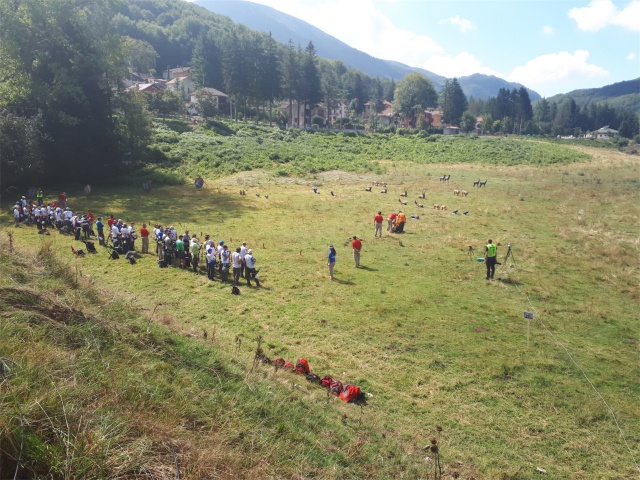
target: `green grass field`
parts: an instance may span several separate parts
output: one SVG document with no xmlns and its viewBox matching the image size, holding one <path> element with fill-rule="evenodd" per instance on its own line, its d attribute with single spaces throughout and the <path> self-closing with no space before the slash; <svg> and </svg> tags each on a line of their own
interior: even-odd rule
<svg viewBox="0 0 640 480">
<path fill-rule="evenodd" d="M 115 364 L 110 382 L 123 398 L 110 404 L 129 444 L 142 442 L 140 432 L 190 441 L 190 453 L 178 458 L 192 470 L 183 478 L 434 478 L 433 454 L 424 449 L 440 424 L 439 442 L 445 478 L 527 479 L 540 477 L 542 468 L 553 479 L 630 479 L 640 475 L 640 333 L 639 328 L 640 162 L 613 150 L 558 146 L 521 140 L 522 161 L 504 162 L 463 162 L 421 162 L 410 156 L 374 155 L 375 169 L 332 170 L 299 176 L 281 176 L 273 167 L 210 177 L 201 191 L 189 185 L 157 188 L 148 195 L 133 187 L 95 188 L 91 196 L 70 197 L 72 207 L 137 222 L 170 224 L 238 246 L 245 240 L 258 260 L 262 289 L 241 287 L 241 296 L 230 295 L 230 287 L 178 268 L 158 269 L 154 255 L 145 256 L 135 265 L 107 259 L 106 250 L 79 260 L 72 256 L 68 245 L 82 245 L 56 233 L 44 238 L 29 227 L 10 228 L 10 217 L 4 217 L 4 256 L 8 231 L 26 263 L 42 263 L 41 244 L 71 266 L 63 280 L 39 281 L 41 273 L 0 275 L 2 287 L 34 285 L 36 290 L 68 296 L 76 279 L 95 293 L 84 297 L 85 307 L 112 326 L 126 325 L 130 336 L 144 344 L 146 324 L 180 345 L 179 356 L 221 365 L 231 373 L 219 379 L 197 380 L 199 372 L 184 364 L 170 366 L 184 373 L 177 387 L 161 377 L 171 359 L 146 356 L 137 344 L 108 343 Z M 250 373 L 258 336 L 267 356 L 308 359 L 314 372 L 357 384 L 372 395 L 364 408 L 342 403 L 300 378 L 262 365 Z M 45 357 L 29 358 L 19 346 L 32 344 L 35 352 L 45 349 L 27 315 L 3 316 L 0 349 L 46 371 Z M 379 209 L 386 215 L 400 209 L 421 219 L 408 221 L 405 234 L 373 239 L 373 217 Z M 497 267 L 497 282 L 484 281 L 484 265 L 476 261 L 489 237 L 499 242 L 498 257 L 502 261 L 511 242 L 513 256 Z M 94 360 L 87 377 L 105 375 L 89 341 L 79 341 L 72 355 L 82 365 Z M 363 239 L 362 268 L 354 268 L 348 239 L 355 234 Z M 329 243 L 337 248 L 336 282 L 330 282 L 325 259 Z M 165 451 L 158 461 L 166 475 L 152 478 L 173 478 L 171 456 Z M 388 181 L 389 194 L 363 191 L 373 181 Z M 60 375 L 52 374 L 72 398 L 71 372 Z M 483 155 L 481 149 L 447 139 L 455 151 L 466 145 L 471 156 Z M 150 390 L 144 386 L 146 374 L 163 385 Z M 528 339 L 524 310 L 535 313 Z M 8 390 L 2 390 L 4 411 L 11 413 Z M 79 469 L 54 478 L 84 478 Z M 398 193 L 407 190 L 409 205 L 401 206 Z M 530 157 L 534 152 L 547 152 L 544 163 Z M 24 400 L 34 402 L 37 395 L 23 389 Z M 455 188 L 469 191 L 467 198 L 452 195 Z M 229 419 L 208 419 L 207 409 Z M 209 441 L 228 447 L 208 451 Z M 433 203 L 448 205 L 446 211 L 432 210 Z M 478 180 L 488 180 L 486 188 L 471 187 Z M 451 174 L 450 182 L 439 182 L 442 174 Z M 47 392 L 52 405 L 58 395 Z M 127 420 L 127 409 L 137 414 Z"/>
</svg>

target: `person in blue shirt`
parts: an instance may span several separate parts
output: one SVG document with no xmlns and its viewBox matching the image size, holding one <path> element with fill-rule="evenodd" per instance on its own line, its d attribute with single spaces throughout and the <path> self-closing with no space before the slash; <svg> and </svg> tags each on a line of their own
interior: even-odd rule
<svg viewBox="0 0 640 480">
<path fill-rule="evenodd" d="M 328 258 L 328 264 L 330 276 L 330 280 L 333 281 L 334 279 L 334 269 L 336 261 L 336 251 L 332 244 L 329 247 L 329 252 L 327 256 Z"/>
<path fill-rule="evenodd" d="M 100 245 L 104 245 L 104 233 L 103 228 L 104 230 L 104 225 L 102 221 L 102 217 L 98 217 L 96 224 L 98 239 Z"/>
</svg>

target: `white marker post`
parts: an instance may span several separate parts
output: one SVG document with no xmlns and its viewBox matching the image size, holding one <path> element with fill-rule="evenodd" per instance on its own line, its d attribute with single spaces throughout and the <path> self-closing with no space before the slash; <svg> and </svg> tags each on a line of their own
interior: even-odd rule
<svg viewBox="0 0 640 480">
<path fill-rule="evenodd" d="M 528 312 L 524 311 L 524 317 L 527 321 L 527 348 L 529 348 L 530 330 L 531 321 L 534 319 L 534 315 L 532 312 Z"/>
</svg>

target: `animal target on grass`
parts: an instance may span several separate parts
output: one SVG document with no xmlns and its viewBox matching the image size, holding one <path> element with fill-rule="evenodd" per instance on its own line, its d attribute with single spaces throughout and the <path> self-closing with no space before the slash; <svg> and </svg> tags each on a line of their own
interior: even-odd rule
<svg viewBox="0 0 640 480">
<path fill-rule="evenodd" d="M 202 177 L 198 177 L 194 182 L 195 188 L 198 189 L 202 189 L 205 183 L 204 179 Z"/>
<path fill-rule="evenodd" d="M 480 182 L 480 180 L 476 181 L 473 182 L 473 187 L 478 187 Z"/>
<path fill-rule="evenodd" d="M 372 192 L 372 187 L 365 187 L 364 190 L 366 192 Z"/>
<path fill-rule="evenodd" d="M 483 181 L 480 181 L 478 185 L 479 189 L 481 187 L 485 187 L 486 189 L 487 180 Z"/>
<path fill-rule="evenodd" d="M 408 197 L 408 194 L 406 190 L 404 192 L 400 193 L 400 196 L 403 197 Z"/>
<path fill-rule="evenodd" d="M 427 192 L 423 191 L 422 192 L 418 197 L 418 199 L 425 199 L 426 197 L 426 193 Z"/>
<path fill-rule="evenodd" d="M 142 189 L 144 193 L 149 193 L 151 190 L 151 183 L 150 181 L 146 181 L 142 183 Z"/>
<path fill-rule="evenodd" d="M 460 190 L 456 189 L 454 189 L 453 192 L 455 196 L 459 196 L 461 192 Z"/>
<path fill-rule="evenodd" d="M 464 190 L 462 190 L 461 193 L 462 196 L 466 197 L 468 195 L 468 191 Z"/>
</svg>

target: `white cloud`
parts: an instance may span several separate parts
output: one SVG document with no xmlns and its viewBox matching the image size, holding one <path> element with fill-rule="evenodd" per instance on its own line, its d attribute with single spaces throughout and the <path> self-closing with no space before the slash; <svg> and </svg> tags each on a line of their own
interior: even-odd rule
<svg viewBox="0 0 640 480">
<path fill-rule="evenodd" d="M 475 30 L 475 26 L 470 20 L 462 18 L 458 15 L 454 16 L 444 20 L 440 20 L 439 24 L 450 24 L 458 27 L 461 32 L 465 33 L 469 31 Z"/>
<path fill-rule="evenodd" d="M 629 52 L 629 54 L 627 56 L 627 60 L 631 61 L 635 60 L 637 56 L 635 52 Z"/>
<path fill-rule="evenodd" d="M 543 27 L 542 32 L 546 35 L 553 35 L 554 32 L 552 27 L 548 25 L 547 25 Z"/>
<path fill-rule="evenodd" d="M 625 28 L 632 31 L 640 31 L 640 0 L 636 0 L 632 2 L 620 12 L 611 19 L 611 23 Z"/>
<path fill-rule="evenodd" d="M 471 54 L 467 52 L 462 52 L 455 56 L 444 54 L 434 55 L 429 57 L 422 67 L 433 72 L 446 77 L 457 77 L 469 75 L 476 73 L 482 73 L 488 75 L 502 76 L 502 74 L 490 68 L 485 66 L 476 58 Z"/>
<path fill-rule="evenodd" d="M 584 50 L 577 50 L 573 54 L 565 51 L 557 53 L 542 55 L 531 60 L 524 65 L 516 68 L 509 74 L 508 80 L 521 83 L 533 87 L 553 86 L 559 83 L 575 84 L 589 82 L 589 79 L 608 76 L 610 72 L 599 66 L 588 63 L 589 52 Z"/>
<path fill-rule="evenodd" d="M 613 4 L 612 0 L 591 0 L 588 6 L 580 8 L 576 7 L 569 10 L 568 14 L 569 18 L 575 20 L 579 29 L 586 31 L 597 31 L 609 25 L 621 26 L 632 31 L 640 31 L 640 0 L 633 0 L 621 11 Z"/>
<path fill-rule="evenodd" d="M 394 60 L 414 66 L 419 66 L 431 55 L 442 54 L 444 50 L 438 43 L 428 36 L 415 33 L 398 27 L 378 8 L 375 0 L 319 0 L 315 2 L 296 2 L 288 0 L 251 0 L 257 3 L 261 3 L 301 19 L 311 24 L 351 46 L 378 58 Z M 391 3 L 396 0 L 384 0 Z"/>
</svg>

